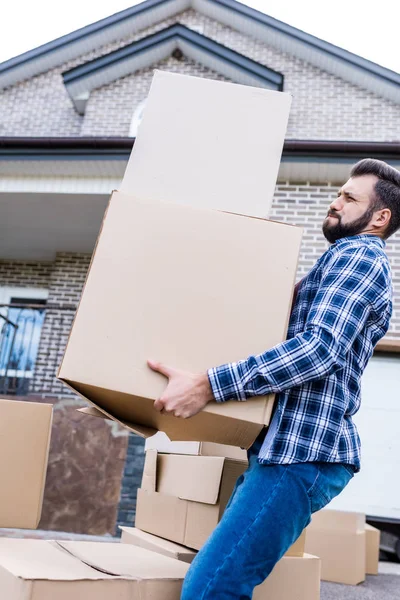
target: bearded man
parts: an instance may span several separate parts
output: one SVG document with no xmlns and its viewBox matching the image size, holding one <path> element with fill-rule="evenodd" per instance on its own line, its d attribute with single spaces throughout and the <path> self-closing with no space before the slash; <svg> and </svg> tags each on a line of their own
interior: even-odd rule
<svg viewBox="0 0 400 600">
<path fill-rule="evenodd" d="M 204 374 L 189 373 L 152 361 L 148 365 L 170 379 L 165 392 L 155 403 L 155 409 L 184 418 L 189 418 L 204 408 L 208 402 L 245 401 L 249 397 L 276 393 L 275 411 L 269 429 L 262 432 L 248 452 L 249 467 L 239 479 L 221 521 L 192 563 L 183 585 L 182 600 L 250 600 L 255 586 L 261 583 L 310 522 L 312 513 L 321 509 L 340 493 L 360 468 L 360 440 L 352 417 L 360 407 L 360 379 L 377 343 L 387 332 L 392 311 L 392 288 L 390 268 L 384 243 L 400 226 L 400 173 L 385 163 L 372 159 L 364 159 L 352 168 L 350 177 L 331 204 L 322 226 L 323 232 L 330 245 L 311 270 L 296 286 L 287 339 L 264 353 L 210 369 Z"/>
</svg>

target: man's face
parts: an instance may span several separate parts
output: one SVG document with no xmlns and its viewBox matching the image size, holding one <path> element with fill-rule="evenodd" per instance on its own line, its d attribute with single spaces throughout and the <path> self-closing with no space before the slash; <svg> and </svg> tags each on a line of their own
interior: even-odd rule
<svg viewBox="0 0 400 600">
<path fill-rule="evenodd" d="M 377 177 L 373 175 L 365 175 L 357 177 L 350 178 L 342 187 L 339 191 L 336 199 L 331 203 L 327 216 L 324 221 L 322 228 L 325 237 L 331 244 L 340 238 L 356 235 L 368 231 L 368 226 L 373 216 L 374 211 L 371 205 L 371 200 L 374 196 L 374 186 L 377 181 Z"/>
</svg>

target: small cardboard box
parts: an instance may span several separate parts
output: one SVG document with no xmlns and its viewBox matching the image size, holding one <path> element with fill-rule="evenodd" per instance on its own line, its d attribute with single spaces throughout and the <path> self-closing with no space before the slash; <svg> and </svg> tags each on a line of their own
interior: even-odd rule
<svg viewBox="0 0 400 600">
<path fill-rule="evenodd" d="M 122 531 L 121 542 L 128 543 L 151 550 L 170 557 L 190 563 L 194 558 L 197 552 L 184 546 L 142 531 L 134 527 L 119 526 Z M 305 530 L 300 537 L 286 553 L 285 556 L 291 556 L 300 557 L 304 556 Z"/>
<path fill-rule="evenodd" d="M 74 598 L 88 600 L 107 600 L 111 598 L 121 600 L 130 600 L 137 597 L 143 600 L 179 600 L 182 584 L 188 565 L 184 563 L 135 546 L 102 542 L 56 542 L 37 540 L 1 538 L 0 543 L 0 582 L 1 598 L 5 600 L 70 600 Z"/>
<path fill-rule="evenodd" d="M 166 378 L 147 367 L 147 359 L 152 358 L 192 372 L 204 372 L 212 366 L 245 358 L 282 342 L 286 337 L 301 239 L 301 229 L 285 224 L 220 212 L 136 199 L 116 192 L 112 197 L 102 228 L 58 376 L 62 380 L 105 415 L 119 422 L 140 435 L 149 436 L 162 429 L 172 441 L 207 441 L 248 448 L 252 444 L 263 427 L 269 423 L 274 396 L 255 397 L 243 402 L 210 403 L 198 414 L 186 420 L 154 411 L 153 402 L 166 390 Z M 104 292 L 105 283 L 121 303 L 129 300 L 129 310 L 115 310 L 109 319 L 109 297 Z M 238 285 L 238 281 L 251 281 L 251 294 L 246 285 Z"/>
<path fill-rule="evenodd" d="M 169 557 L 189 563 L 191 563 L 197 553 L 195 550 L 188 548 L 184 546 L 159 537 L 140 530 L 140 529 L 133 527 L 119 526 L 122 532 L 121 539 L 122 543 L 130 544 L 156 552 Z"/>
<path fill-rule="evenodd" d="M 263 217 L 268 216 L 275 187 L 292 98 L 290 94 L 255 87 L 160 71 L 156 71 L 153 79 L 136 140 L 120 189 L 124 193 L 137 195 L 144 198 Z"/>
<path fill-rule="evenodd" d="M 39 403 L 0 399 L 0 479 L 1 483 L 0 504 L 0 527 L 7 528 L 35 529 L 38 525 L 41 515 L 48 459 L 52 421 L 52 405 Z"/>
<path fill-rule="evenodd" d="M 368 524 L 365 525 L 366 539 L 366 573 L 369 575 L 378 575 L 379 559 L 380 535 L 380 530 Z"/>
<path fill-rule="evenodd" d="M 357 513 L 328 510 L 325 509 L 313 514 L 312 521 L 306 530 L 306 542 L 305 546 L 306 552 L 314 554 L 321 558 L 321 580 L 356 585 L 365 580 L 366 568 L 366 548 L 365 515 Z"/>
<path fill-rule="evenodd" d="M 237 479 L 246 469 L 246 463 L 220 457 L 209 457 L 159 454 L 155 450 L 147 451 L 142 482 L 142 486 L 138 491 L 135 526 L 142 530 L 193 549 L 200 549 L 218 523 L 232 492 Z"/>
<path fill-rule="evenodd" d="M 305 554 L 301 557 L 284 556 L 275 566 L 272 572 L 264 582 L 255 588 L 252 598 L 255 600 L 320 600 L 320 586 L 321 564 L 320 558 L 309 554 Z"/>
<path fill-rule="evenodd" d="M 237 447 L 209 442 L 190 442 L 170 441 L 167 435 L 163 432 L 159 431 L 153 436 L 146 439 L 145 446 L 145 451 L 152 449 L 162 453 L 207 456 L 219 456 L 243 461 L 247 461 L 247 452 L 243 449 Z"/>
</svg>

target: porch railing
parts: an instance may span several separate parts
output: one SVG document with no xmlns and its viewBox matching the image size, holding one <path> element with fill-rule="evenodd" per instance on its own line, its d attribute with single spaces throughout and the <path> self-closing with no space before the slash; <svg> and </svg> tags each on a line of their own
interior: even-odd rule
<svg viewBox="0 0 400 600">
<path fill-rule="evenodd" d="M 0 304 L 0 395 L 25 395 L 31 392 L 52 391 L 53 386 L 52 381 L 55 377 L 58 366 L 62 356 L 76 307 L 72 306 L 23 304 Z"/>
</svg>

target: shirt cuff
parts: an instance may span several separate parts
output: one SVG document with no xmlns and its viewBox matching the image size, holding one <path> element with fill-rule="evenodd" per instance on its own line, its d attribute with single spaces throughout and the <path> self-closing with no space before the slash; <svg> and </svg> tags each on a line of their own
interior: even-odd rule
<svg viewBox="0 0 400 600">
<path fill-rule="evenodd" d="M 228 363 L 228 364 L 209 369 L 207 373 L 214 397 L 217 402 L 224 402 L 228 400 L 232 400 L 243 401 L 247 399 L 245 393 L 244 388 L 241 382 L 241 378 L 238 366 L 238 363 Z"/>
</svg>

